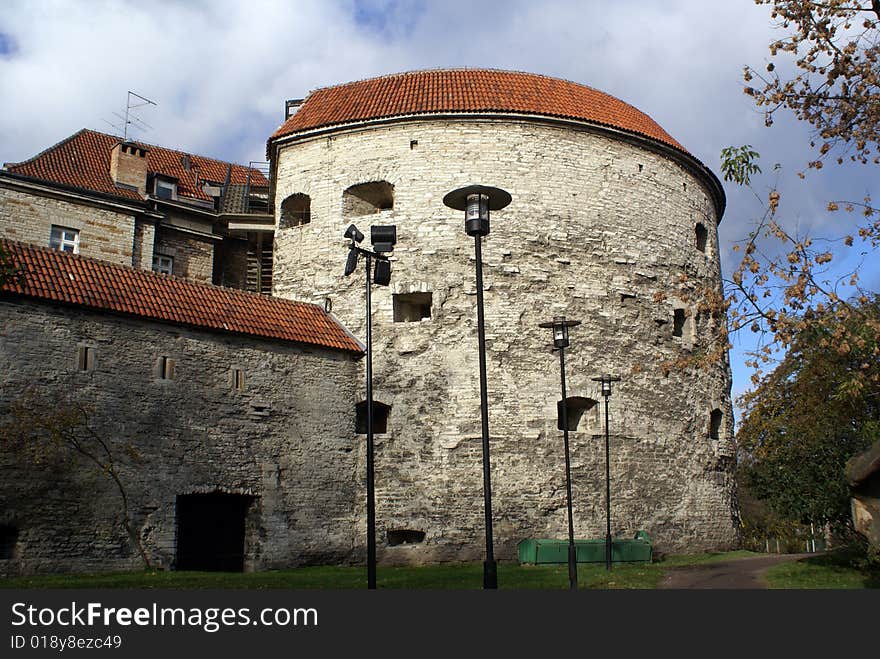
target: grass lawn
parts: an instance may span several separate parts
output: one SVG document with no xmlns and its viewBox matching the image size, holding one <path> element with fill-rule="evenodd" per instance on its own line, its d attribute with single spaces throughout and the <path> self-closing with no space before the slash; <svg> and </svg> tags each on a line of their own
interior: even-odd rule
<svg viewBox="0 0 880 659">
<path fill-rule="evenodd" d="M 850 551 L 842 550 L 820 554 L 794 562 L 783 563 L 772 568 L 766 573 L 766 579 L 771 588 L 780 589 L 851 589 L 880 588 L 880 567 L 868 568 L 859 565 Z"/>
<path fill-rule="evenodd" d="M 151 571 L 81 575 L 46 575 L 0 579 L 0 588 L 172 588 L 195 589 L 213 588 L 278 589 L 365 589 L 367 572 L 364 567 L 323 566 L 250 573 L 230 573 Z M 654 589 L 663 577 L 667 569 L 753 555 L 750 551 L 733 552 L 666 557 L 653 563 L 615 564 L 610 574 L 603 564 L 578 564 L 578 579 L 580 588 L 607 589 Z M 377 567 L 377 587 L 383 589 L 482 589 L 482 563 L 420 567 Z M 499 588 L 504 589 L 568 589 L 567 565 L 539 566 L 523 566 L 513 563 L 499 563 Z"/>
</svg>

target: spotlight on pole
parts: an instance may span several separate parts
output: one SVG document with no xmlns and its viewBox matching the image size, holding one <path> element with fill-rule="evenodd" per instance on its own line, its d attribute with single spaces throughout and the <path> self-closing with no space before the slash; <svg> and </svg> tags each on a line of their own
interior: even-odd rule
<svg viewBox="0 0 880 659">
<path fill-rule="evenodd" d="M 563 317 L 554 317 L 553 321 L 540 323 L 539 327 L 552 329 L 554 349 L 558 350 L 560 358 L 561 388 L 562 399 L 559 408 L 561 415 L 559 426 L 563 429 L 567 499 L 569 547 L 568 548 L 568 564 L 570 589 L 575 590 L 578 584 L 576 548 L 574 540 L 571 477 L 569 442 L 568 411 L 565 372 L 565 348 L 569 346 L 569 328 L 580 325 L 582 321 L 568 320 Z"/>
<path fill-rule="evenodd" d="M 350 240 L 349 251 L 344 272 L 345 276 L 352 274 L 356 269 L 359 256 L 365 256 L 366 288 L 366 368 L 367 446 L 366 466 L 367 476 L 367 555 L 368 589 L 376 589 L 375 495 L 374 478 L 374 441 L 373 418 L 372 363 L 371 292 L 371 283 L 386 285 L 390 284 L 391 268 L 387 254 L 392 251 L 397 239 L 395 225 L 371 227 L 371 241 L 375 251 L 366 250 L 358 245 L 364 240 L 364 235 L 353 223 L 345 230 L 344 237 Z M 372 265 L 374 258 L 376 262 L 374 271 Z"/>
<path fill-rule="evenodd" d="M 498 188 L 478 185 L 471 185 L 447 193 L 443 199 L 444 205 L 456 210 L 465 211 L 465 233 L 475 238 L 477 313 L 482 436 L 484 499 L 484 504 L 486 535 L 486 557 L 483 584 L 484 589 L 497 589 L 497 566 L 494 556 L 492 526 L 488 414 L 486 367 L 485 329 L 483 303 L 483 290 L 481 238 L 490 232 L 489 215 L 490 211 L 505 208 L 511 201 L 511 194 Z"/>
</svg>

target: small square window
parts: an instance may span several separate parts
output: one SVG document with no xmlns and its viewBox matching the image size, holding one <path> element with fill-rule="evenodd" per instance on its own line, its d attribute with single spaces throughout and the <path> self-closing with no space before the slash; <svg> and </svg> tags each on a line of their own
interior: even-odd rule
<svg viewBox="0 0 880 659">
<path fill-rule="evenodd" d="M 173 257 L 160 254 L 154 254 L 153 259 L 152 270 L 156 272 L 169 275 L 173 274 Z"/>
<path fill-rule="evenodd" d="M 79 254 L 79 230 L 53 225 L 51 227 L 49 247 L 57 250 L 75 254 Z"/>
<path fill-rule="evenodd" d="M 397 294 L 393 296 L 393 320 L 395 323 L 400 322 L 417 322 L 422 320 L 431 318 L 432 294 L 429 292 L 423 293 Z"/>
</svg>

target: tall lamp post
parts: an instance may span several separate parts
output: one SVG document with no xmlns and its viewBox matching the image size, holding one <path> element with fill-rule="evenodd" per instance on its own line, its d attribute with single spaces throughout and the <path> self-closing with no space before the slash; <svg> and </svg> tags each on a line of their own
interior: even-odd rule
<svg viewBox="0 0 880 659">
<path fill-rule="evenodd" d="M 387 286 L 390 282 L 391 268 L 388 256 L 396 243 L 396 226 L 392 225 L 371 227 L 371 240 L 373 251 L 362 248 L 359 244 L 365 237 L 353 223 L 346 231 L 344 237 L 350 240 L 349 251 L 344 272 L 345 276 L 351 275 L 356 268 L 359 255 L 365 256 L 366 290 L 366 392 L 367 453 L 366 457 L 367 503 L 367 555 L 368 589 L 376 589 L 375 495 L 374 482 L 374 442 L 373 419 L 372 368 L 371 297 L 371 283 Z M 371 265 L 375 258 L 375 270 Z"/>
<path fill-rule="evenodd" d="M 483 589 L 497 589 L 497 566 L 494 556 L 492 528 L 490 462 L 489 449 L 489 438 L 484 319 L 481 238 L 490 232 L 490 211 L 505 208 L 511 201 L 511 194 L 498 188 L 478 185 L 472 185 L 451 191 L 443 197 L 443 203 L 452 209 L 465 211 L 465 233 L 475 238 L 477 313 L 481 410 L 484 505 L 486 537 L 486 559 L 484 563 Z"/>
<path fill-rule="evenodd" d="M 570 585 L 570 589 L 575 590 L 578 584 L 576 548 L 574 540 L 569 441 L 568 411 L 565 372 L 565 349 L 569 344 L 569 328 L 580 325 L 581 321 L 567 320 L 563 317 L 554 317 L 553 321 L 540 323 L 539 328 L 552 328 L 554 348 L 559 351 L 560 363 L 562 400 L 559 409 L 559 424 L 563 430 L 567 497 L 568 527 L 569 542 L 568 553 L 568 566 Z"/>
<path fill-rule="evenodd" d="M 612 393 L 612 382 L 616 382 L 620 381 L 620 377 L 615 377 L 604 373 L 602 376 L 591 379 L 601 383 L 601 393 L 604 398 L 605 406 L 605 450 L 606 472 L 606 533 L 605 544 L 606 570 L 610 571 L 612 568 L 612 547 L 611 528 L 610 505 L 610 461 L 609 438 L 609 399 Z"/>
</svg>

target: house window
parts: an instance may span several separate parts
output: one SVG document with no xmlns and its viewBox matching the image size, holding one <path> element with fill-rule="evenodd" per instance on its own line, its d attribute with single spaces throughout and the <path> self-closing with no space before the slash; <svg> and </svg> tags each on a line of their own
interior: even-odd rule
<svg viewBox="0 0 880 659">
<path fill-rule="evenodd" d="M 393 296 L 393 322 L 413 322 L 431 318 L 432 294 L 429 292 L 423 293 L 397 294 Z"/>
<path fill-rule="evenodd" d="M 162 356 L 157 360 L 155 372 L 156 378 L 160 380 L 174 380 L 175 360 L 167 356 Z"/>
<path fill-rule="evenodd" d="M 77 352 L 77 368 L 81 371 L 90 371 L 94 370 L 95 362 L 95 348 L 88 346 L 79 346 Z"/>
<path fill-rule="evenodd" d="M 239 391 L 244 389 L 244 374 L 243 369 L 235 368 L 232 371 L 232 376 L 231 381 L 233 390 Z"/>
<path fill-rule="evenodd" d="M 376 181 L 352 186 L 346 189 L 343 194 L 343 215 L 351 217 L 374 214 L 384 210 L 393 209 L 394 201 L 394 186 L 386 181 Z"/>
<path fill-rule="evenodd" d="M 152 270 L 156 272 L 169 275 L 173 274 L 173 257 L 160 254 L 154 254 L 153 259 Z"/>
<path fill-rule="evenodd" d="M 389 414 L 391 407 L 381 402 L 373 400 L 373 434 L 383 434 L 387 432 L 387 423 Z M 367 401 L 362 401 L 356 404 L 356 432 L 359 434 L 366 434 L 368 426 L 367 421 Z"/>
<path fill-rule="evenodd" d="M 308 224 L 310 221 L 310 196 L 298 193 L 289 196 L 281 203 L 281 214 L 279 222 L 279 229 L 283 229 Z"/>
<path fill-rule="evenodd" d="M 155 181 L 155 196 L 160 199 L 172 200 L 177 198 L 177 183 L 172 181 L 156 178 Z"/>
<path fill-rule="evenodd" d="M 79 254 L 79 231 L 75 229 L 52 225 L 51 229 L 49 246 L 54 249 L 75 254 Z"/>
<path fill-rule="evenodd" d="M 682 337 L 686 320 L 686 316 L 685 309 L 674 309 L 673 337 Z"/>
<path fill-rule="evenodd" d="M 720 438 L 721 430 L 723 422 L 723 412 L 719 409 L 713 409 L 710 414 L 710 439 L 715 440 L 719 440 Z"/>
<path fill-rule="evenodd" d="M 695 245 L 698 250 L 705 253 L 707 246 L 708 232 L 707 228 L 701 223 L 697 223 L 695 229 Z"/>
</svg>

